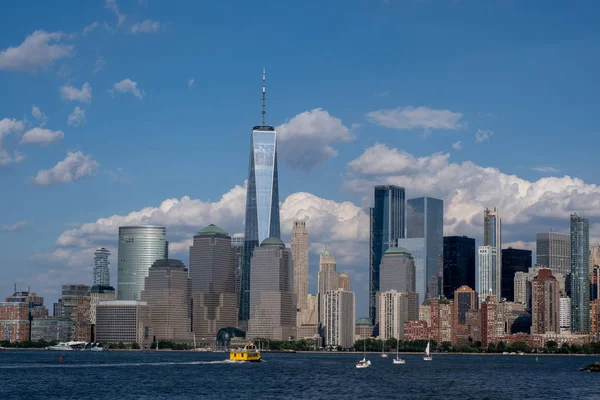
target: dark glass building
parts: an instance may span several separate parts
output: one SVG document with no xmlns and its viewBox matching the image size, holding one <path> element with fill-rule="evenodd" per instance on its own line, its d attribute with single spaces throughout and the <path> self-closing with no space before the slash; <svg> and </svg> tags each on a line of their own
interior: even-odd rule
<svg viewBox="0 0 600 400">
<path fill-rule="evenodd" d="M 465 285 L 471 288 L 476 287 L 475 277 L 476 255 L 475 239 L 464 236 L 449 236 L 443 238 L 443 293 L 446 298 L 454 298 L 454 292 L 462 286 Z"/>
<path fill-rule="evenodd" d="M 388 248 L 397 246 L 397 239 L 404 237 L 405 227 L 405 189 L 399 186 L 387 185 L 378 185 L 374 187 L 374 207 L 370 208 L 370 249 L 369 272 L 369 317 L 374 326 L 376 318 L 376 295 L 379 290 L 380 280 L 380 267 L 382 258 L 385 252 Z"/>
<path fill-rule="evenodd" d="M 514 302 L 514 278 L 516 272 L 527 272 L 532 266 L 532 251 L 523 249 L 515 249 L 511 247 L 502 250 L 502 263 L 501 286 L 501 297 L 506 299 L 507 301 Z"/>
<path fill-rule="evenodd" d="M 590 328 L 589 285 L 589 224 L 588 220 L 573 213 L 570 217 L 571 260 L 571 277 L 570 281 L 571 293 L 571 328 L 573 332 L 580 333 L 588 333 Z"/>
</svg>

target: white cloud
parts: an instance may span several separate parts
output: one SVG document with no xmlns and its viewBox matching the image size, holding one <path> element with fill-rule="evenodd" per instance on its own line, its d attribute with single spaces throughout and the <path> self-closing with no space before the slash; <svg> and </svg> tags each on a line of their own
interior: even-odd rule
<svg viewBox="0 0 600 400">
<path fill-rule="evenodd" d="M 454 130 L 462 128 L 465 124 L 461 122 L 463 114 L 441 109 L 439 110 L 421 106 L 419 107 L 408 106 L 406 107 L 399 107 L 395 109 L 384 109 L 370 112 L 366 114 L 367 120 L 374 124 L 389 128 L 402 130 L 407 129 L 414 129 L 437 130 L 441 129 Z"/>
<path fill-rule="evenodd" d="M 80 90 L 75 87 L 70 85 L 65 85 L 60 88 L 60 92 L 61 96 L 64 100 L 71 101 L 77 101 L 85 103 L 91 103 L 92 99 L 92 89 L 91 85 L 87 82 L 85 82 Z"/>
<path fill-rule="evenodd" d="M 35 184 L 44 185 L 48 185 L 73 182 L 84 178 L 93 175 L 99 167 L 99 163 L 92 159 L 90 155 L 85 155 L 80 151 L 75 153 L 71 152 L 68 152 L 66 158 L 58 163 L 51 169 L 39 171 L 37 175 L 32 182 Z"/>
<path fill-rule="evenodd" d="M 320 108 L 300 113 L 285 123 L 276 127 L 279 143 L 279 156 L 282 161 L 295 168 L 308 172 L 314 167 L 332 157 L 336 157 L 338 153 L 330 144 L 338 142 L 348 142 L 355 139 L 350 129 L 343 125 L 342 121 Z"/>
<path fill-rule="evenodd" d="M 457 150 L 461 150 L 462 148 L 462 142 L 460 141 L 458 141 L 452 144 L 453 149 Z"/>
<path fill-rule="evenodd" d="M 75 46 L 57 43 L 66 36 L 60 32 L 49 33 L 42 30 L 38 30 L 27 36 L 23 43 L 17 47 L 10 47 L 0 52 L 0 70 L 12 70 L 16 71 L 23 70 L 28 70 L 32 71 L 38 68 L 44 68 L 49 66 L 59 59 L 71 56 Z"/>
<path fill-rule="evenodd" d="M 93 23 L 85 27 L 84 28 L 82 32 L 82 33 L 84 36 L 93 31 L 99 27 L 99 23 L 97 22 L 93 22 Z"/>
<path fill-rule="evenodd" d="M 150 20 L 149 19 L 141 22 L 137 22 L 131 27 L 130 31 L 132 34 L 147 33 L 151 33 L 156 32 L 160 29 L 161 25 L 159 22 Z"/>
<path fill-rule="evenodd" d="M 479 143 L 487 141 L 492 137 L 494 133 L 491 131 L 478 129 L 475 135 L 476 141 L 477 142 Z"/>
<path fill-rule="evenodd" d="M 83 123 L 85 120 L 85 110 L 82 109 L 78 106 L 76 106 L 73 111 L 68 117 L 67 121 L 68 125 L 76 127 Z"/>
<path fill-rule="evenodd" d="M 113 91 L 120 93 L 130 93 L 140 100 L 143 99 L 144 95 L 145 95 L 144 91 L 140 90 L 137 85 L 137 82 L 133 81 L 127 78 L 121 81 L 114 84 L 113 87 Z"/>
<path fill-rule="evenodd" d="M 536 167 L 530 168 L 533 170 L 538 172 L 551 173 L 555 173 L 559 172 L 558 170 L 552 167 L 548 166 L 541 167 L 540 165 L 540 167 Z"/>
<path fill-rule="evenodd" d="M 107 65 L 107 62 L 101 57 L 99 57 L 96 62 L 93 69 L 93 73 L 95 73 L 99 72 L 104 69 Z"/>
<path fill-rule="evenodd" d="M 449 154 L 439 153 L 421 157 L 416 157 L 405 151 L 376 144 L 348 164 L 350 173 L 344 184 L 346 189 L 372 197 L 373 184 L 397 184 L 407 189 L 407 197 L 430 196 L 443 199 L 445 207 L 445 234 L 462 234 L 481 238 L 483 230 L 483 208 L 491 206 L 499 206 L 503 223 L 503 236 L 505 242 L 534 240 L 536 232 L 542 232 L 551 229 L 568 231 L 569 214 L 575 212 L 590 219 L 591 225 L 600 228 L 600 186 L 587 184 L 580 179 L 567 176 L 542 178 L 536 181 L 529 181 L 514 175 L 505 174 L 496 168 L 482 167 L 471 162 L 451 163 Z"/>
<path fill-rule="evenodd" d="M 124 168 L 118 168 L 114 171 L 107 171 L 107 172 L 111 179 L 115 181 L 120 183 L 127 184 L 131 183 L 131 181 L 126 175 L 123 169 Z"/>
<path fill-rule="evenodd" d="M 188 84 L 187 84 L 189 88 L 190 88 L 194 87 L 195 81 L 195 79 L 191 78 L 193 79 L 189 79 L 188 82 Z"/>
<path fill-rule="evenodd" d="M 47 118 L 46 114 L 42 112 L 38 106 L 34 105 L 32 107 L 32 112 L 31 110 L 32 115 L 36 120 L 40 121 L 40 126 L 42 127 L 46 124 L 47 120 Z"/>
<path fill-rule="evenodd" d="M 21 140 L 21 144 L 33 144 L 48 145 L 61 140 L 64 138 L 64 133 L 58 130 L 56 131 L 38 127 L 31 129 L 24 134 Z"/>
<path fill-rule="evenodd" d="M 23 228 L 28 224 L 26 223 L 28 222 L 20 220 L 22 221 L 17 221 L 17 222 L 13 224 L 3 225 L 2 228 L 3 231 L 8 231 L 12 232 L 21 230 Z"/>
<path fill-rule="evenodd" d="M 3 139 L 10 134 L 23 131 L 25 127 L 23 122 L 15 119 L 3 118 L 0 122 L 0 166 L 3 166 L 23 161 L 24 157 L 20 152 L 14 151 L 12 156 L 6 149 L 3 148 Z"/>
<path fill-rule="evenodd" d="M 121 13 L 118 8 L 116 0 L 105 0 L 105 7 L 113 12 L 117 18 L 117 25 L 119 26 L 124 22 L 126 18 L 126 14 Z"/>
</svg>

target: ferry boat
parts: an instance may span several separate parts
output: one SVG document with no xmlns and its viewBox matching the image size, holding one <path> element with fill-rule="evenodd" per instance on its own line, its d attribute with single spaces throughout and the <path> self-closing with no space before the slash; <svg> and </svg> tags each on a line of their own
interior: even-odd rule
<svg viewBox="0 0 600 400">
<path fill-rule="evenodd" d="M 261 358 L 260 352 L 253 343 L 249 343 L 242 349 L 235 349 L 230 351 L 230 361 L 239 361 L 258 362 L 262 361 Z"/>
<path fill-rule="evenodd" d="M 46 347 L 47 350 L 61 351 L 65 351 L 82 350 L 87 346 L 87 342 L 83 341 L 71 341 L 69 342 L 62 342 L 56 345 Z"/>
</svg>

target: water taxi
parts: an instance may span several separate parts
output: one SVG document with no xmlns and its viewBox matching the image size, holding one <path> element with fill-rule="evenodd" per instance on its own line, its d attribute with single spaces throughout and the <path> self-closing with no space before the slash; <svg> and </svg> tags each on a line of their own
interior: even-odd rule
<svg viewBox="0 0 600 400">
<path fill-rule="evenodd" d="M 242 349 L 235 349 L 230 351 L 230 361 L 239 361 L 260 362 L 261 360 L 261 356 L 259 351 L 253 343 L 249 343 Z"/>
</svg>

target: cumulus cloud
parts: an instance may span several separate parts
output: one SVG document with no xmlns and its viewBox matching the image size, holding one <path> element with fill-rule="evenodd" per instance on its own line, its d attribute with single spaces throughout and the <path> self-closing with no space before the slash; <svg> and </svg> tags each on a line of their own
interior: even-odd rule
<svg viewBox="0 0 600 400">
<path fill-rule="evenodd" d="M 47 117 L 45 113 L 42 112 L 38 106 L 34 105 L 32 107 L 32 112 L 31 110 L 32 115 L 36 120 L 40 121 L 40 126 L 44 126 L 47 121 Z"/>
<path fill-rule="evenodd" d="M 147 33 L 151 33 L 156 32 L 160 29 L 161 25 L 159 22 L 147 19 L 141 22 L 137 22 L 131 27 L 130 31 L 132 34 Z"/>
<path fill-rule="evenodd" d="M 195 79 L 191 78 L 193 79 L 189 79 L 188 82 L 188 84 L 187 84 L 189 88 L 190 88 L 194 87 L 195 83 Z"/>
<path fill-rule="evenodd" d="M 13 224 L 3 225 L 2 228 L 3 231 L 7 231 L 11 232 L 18 231 L 24 228 L 27 224 L 27 223 L 28 222 L 20 220 L 22 221 L 18 221 Z"/>
<path fill-rule="evenodd" d="M 551 229 L 568 231 L 569 214 L 575 212 L 589 219 L 596 235 L 600 234 L 600 186 L 587 184 L 580 179 L 567 176 L 542 178 L 536 181 L 529 181 L 514 175 L 505 174 L 496 168 L 484 167 L 471 162 L 452 163 L 448 153 L 437 153 L 427 156 L 417 157 L 403 150 L 388 147 L 377 143 L 347 165 L 350 171 L 344 184 L 346 189 L 372 197 L 373 184 L 395 184 L 407 189 L 407 197 L 430 196 L 443 199 L 445 207 L 445 234 L 464 234 L 480 239 L 483 231 L 483 208 L 491 206 L 499 206 L 503 223 L 503 236 L 505 242 L 534 240 L 536 232 L 543 232 Z"/>
<path fill-rule="evenodd" d="M 121 94 L 129 93 L 133 95 L 137 98 L 141 100 L 145 95 L 144 91 L 140 90 L 137 85 L 137 82 L 133 81 L 127 78 L 121 81 L 114 84 L 113 87 L 112 92 L 123 93 Z"/>
<path fill-rule="evenodd" d="M 93 73 L 95 73 L 99 72 L 104 69 L 107 65 L 107 62 L 101 57 L 99 57 L 96 62 L 93 69 Z"/>
<path fill-rule="evenodd" d="M 50 33 L 42 30 L 38 30 L 27 36 L 23 43 L 16 47 L 10 47 L 4 50 L 0 51 L 0 70 L 9 70 L 16 71 L 27 70 L 32 71 L 38 68 L 45 68 L 62 58 L 71 56 L 73 52 L 74 46 L 65 44 L 59 42 L 67 36 L 60 32 L 54 32 Z"/>
<path fill-rule="evenodd" d="M 25 126 L 23 122 L 15 119 L 3 118 L 0 122 L 0 166 L 5 166 L 13 163 L 17 163 L 23 161 L 25 157 L 20 153 L 15 151 L 11 154 L 7 150 L 3 148 L 3 142 L 4 138 L 10 134 L 20 132 L 24 130 Z"/>
<path fill-rule="evenodd" d="M 85 120 L 85 110 L 82 109 L 78 106 L 76 106 L 73 111 L 68 117 L 67 121 L 68 125 L 76 127 L 83 123 Z"/>
<path fill-rule="evenodd" d="M 463 114 L 442 109 L 433 109 L 421 106 L 419 107 L 408 106 L 406 107 L 399 107 L 395 109 L 385 109 L 373 111 L 366 114 L 367 120 L 374 124 L 389 128 L 401 130 L 417 129 L 434 130 L 454 130 L 462 128 L 465 124 L 462 122 Z"/>
<path fill-rule="evenodd" d="M 38 172 L 37 176 L 33 179 L 32 183 L 40 185 L 49 185 L 67 183 L 73 182 L 84 178 L 93 175 L 99 167 L 99 163 L 92 159 L 90 155 L 85 155 L 80 151 L 75 153 L 71 152 L 68 152 L 66 158 L 56 164 L 53 168 L 46 170 L 42 170 Z"/>
<path fill-rule="evenodd" d="M 31 129 L 24 134 L 21 140 L 21 144 L 33 144 L 48 145 L 64 139 L 64 133 L 58 130 L 56 131 L 38 127 Z"/>
<path fill-rule="evenodd" d="M 491 131 L 478 129 L 475 135 L 476 141 L 477 142 L 479 143 L 487 141 L 492 137 L 494 133 Z"/>
<path fill-rule="evenodd" d="M 452 147 L 456 150 L 461 150 L 462 148 L 462 142 L 460 141 L 458 141 L 454 143 L 453 142 Z"/>
<path fill-rule="evenodd" d="M 105 0 L 105 7 L 113 12 L 117 18 L 117 25 L 119 26 L 124 22 L 126 18 L 126 14 L 121 13 L 118 8 L 116 0 Z"/>
<path fill-rule="evenodd" d="M 92 89 L 91 85 L 86 81 L 80 89 L 70 85 L 65 85 L 60 88 L 60 92 L 61 96 L 64 100 L 71 101 L 77 101 L 85 103 L 91 103 L 92 99 Z"/>
<path fill-rule="evenodd" d="M 320 107 L 312 110 L 300 113 L 285 123 L 276 127 L 279 142 L 278 147 L 280 160 L 293 167 L 308 172 L 314 167 L 332 157 L 336 157 L 338 153 L 331 145 L 332 143 L 347 142 L 356 139 L 352 134 L 352 129 L 344 126 L 341 120 L 331 115 Z"/>
</svg>

